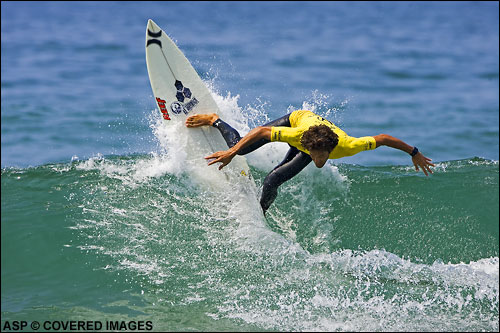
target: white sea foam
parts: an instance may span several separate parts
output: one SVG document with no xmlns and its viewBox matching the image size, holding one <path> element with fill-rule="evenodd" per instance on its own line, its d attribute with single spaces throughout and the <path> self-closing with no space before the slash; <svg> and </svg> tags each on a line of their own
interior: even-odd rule
<svg viewBox="0 0 500 333">
<path fill-rule="evenodd" d="M 455 312 L 455 325 L 449 326 L 454 330 L 467 327 L 471 324 L 466 318 L 475 321 L 475 312 L 482 306 L 489 304 L 498 310 L 498 258 L 490 258 L 464 264 L 445 264 L 438 262 L 431 265 L 414 263 L 383 250 L 375 250 L 367 252 L 346 250 L 327 254 L 305 255 L 305 265 L 297 264 L 289 271 L 284 270 L 281 277 L 274 280 L 266 290 L 271 295 L 280 294 L 279 299 L 262 297 L 254 304 L 248 304 L 244 298 L 233 298 L 234 306 L 227 304 L 219 308 L 220 312 L 231 318 L 237 318 L 268 329 L 279 328 L 289 330 L 322 331 L 367 331 L 431 330 L 436 327 L 441 327 L 443 320 L 449 321 L 449 316 Z M 282 256 L 279 260 L 285 263 L 296 260 L 295 254 L 283 252 L 276 255 L 275 261 Z M 498 327 L 494 317 L 488 319 L 484 317 L 484 327 Z M 300 290 L 296 285 L 302 285 L 301 281 L 308 281 L 302 286 L 307 290 Z M 291 292 L 282 292 L 283 286 L 287 286 Z M 322 267 L 328 267 L 331 272 L 330 276 Z M 482 305 L 476 305 L 485 301 Z"/>
</svg>

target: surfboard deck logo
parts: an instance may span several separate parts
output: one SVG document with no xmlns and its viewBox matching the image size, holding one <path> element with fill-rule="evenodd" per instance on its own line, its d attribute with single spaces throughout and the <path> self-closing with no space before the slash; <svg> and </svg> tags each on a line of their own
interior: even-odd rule
<svg viewBox="0 0 500 333">
<path fill-rule="evenodd" d="M 175 114 L 179 114 L 183 111 L 187 115 L 199 102 L 192 94 L 189 88 L 184 86 L 180 80 L 176 80 L 174 84 L 177 90 L 176 96 L 177 100 L 170 105 L 171 111 Z"/>
<path fill-rule="evenodd" d="M 162 113 L 163 119 L 167 120 L 171 120 L 167 109 L 165 105 L 166 101 L 160 98 L 156 97 L 156 100 L 161 113 Z"/>
</svg>

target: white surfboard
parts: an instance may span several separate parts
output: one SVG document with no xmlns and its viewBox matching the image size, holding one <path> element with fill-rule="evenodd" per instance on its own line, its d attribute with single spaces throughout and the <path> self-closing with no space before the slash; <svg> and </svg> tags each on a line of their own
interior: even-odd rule
<svg viewBox="0 0 500 333">
<path fill-rule="evenodd" d="M 146 35 L 146 60 L 149 77 L 155 99 L 167 130 L 171 144 L 173 149 L 184 149 L 186 158 L 186 168 L 191 176 L 198 178 L 202 183 L 217 186 L 226 186 L 228 182 L 255 185 L 251 177 L 246 159 L 241 156 L 237 156 L 220 172 L 216 165 L 208 166 L 204 157 L 214 152 L 228 149 L 227 145 L 219 131 L 210 125 L 197 128 L 187 128 L 184 124 L 187 117 L 193 114 L 218 113 L 219 109 L 206 86 L 188 60 L 175 44 L 156 23 L 149 19 L 147 26 Z"/>
</svg>

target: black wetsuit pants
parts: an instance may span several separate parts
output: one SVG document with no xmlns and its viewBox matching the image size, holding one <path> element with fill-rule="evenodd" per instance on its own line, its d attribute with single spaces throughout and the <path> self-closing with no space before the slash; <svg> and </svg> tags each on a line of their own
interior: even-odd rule
<svg viewBox="0 0 500 333">
<path fill-rule="evenodd" d="M 260 201 L 261 207 L 265 213 L 277 196 L 277 190 L 280 185 L 294 177 L 312 161 L 310 156 L 291 145 L 283 161 L 272 170 L 266 177 L 263 184 L 262 195 Z M 242 139 L 237 131 L 219 118 L 214 122 L 212 126 L 216 127 L 221 133 L 230 149 L 232 147 Z M 238 155 L 245 155 L 257 149 L 267 143 L 272 141 L 265 139 L 261 139 L 238 152 Z M 291 127 L 288 115 L 281 117 L 262 126 L 280 126 Z"/>
</svg>

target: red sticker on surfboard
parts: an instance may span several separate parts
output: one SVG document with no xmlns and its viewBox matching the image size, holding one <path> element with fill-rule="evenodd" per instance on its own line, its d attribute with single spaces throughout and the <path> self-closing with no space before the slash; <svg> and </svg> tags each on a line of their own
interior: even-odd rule
<svg viewBox="0 0 500 333">
<path fill-rule="evenodd" d="M 156 96 L 156 100 L 158 104 L 158 106 L 162 114 L 164 119 L 167 120 L 171 120 L 170 115 L 169 117 L 168 111 L 165 105 L 166 101 L 161 99 L 157 97 Z"/>
</svg>

